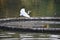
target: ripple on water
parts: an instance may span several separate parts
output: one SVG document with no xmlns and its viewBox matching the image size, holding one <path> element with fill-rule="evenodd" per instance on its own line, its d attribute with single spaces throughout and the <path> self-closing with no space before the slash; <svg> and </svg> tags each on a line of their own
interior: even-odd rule
<svg viewBox="0 0 60 40">
<path fill-rule="evenodd" d="M 4 39 L 0 39 L 1 40 L 21 40 L 18 38 L 2 38 Z"/>
<path fill-rule="evenodd" d="M 0 34 L 0 36 L 3 36 L 4 35 L 7 36 L 7 35 L 11 35 L 12 36 L 12 35 L 15 36 L 16 35 L 16 36 L 20 36 L 18 38 L 5 38 L 3 37 L 3 38 L 0 38 L 0 40 L 60 40 L 60 39 L 57 38 L 59 36 L 60 37 L 59 35 L 52 35 L 52 34 L 43 34 L 43 33 L 17 33 L 18 35 L 16 35 L 16 33 L 13 32 L 13 33 L 12 32 L 6 32 L 6 34 L 5 33 L 4 34 Z M 8 34 L 6 35 L 6 34 Z M 53 36 L 53 37 L 52 37 Z M 55 38 L 56 37 L 56 38 Z"/>
</svg>

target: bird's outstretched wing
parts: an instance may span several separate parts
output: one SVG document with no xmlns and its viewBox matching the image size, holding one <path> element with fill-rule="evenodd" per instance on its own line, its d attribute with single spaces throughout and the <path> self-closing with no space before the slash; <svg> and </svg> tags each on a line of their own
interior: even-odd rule
<svg viewBox="0 0 60 40">
<path fill-rule="evenodd" d="M 21 9 L 20 14 L 20 16 L 22 16 L 30 18 L 29 14 L 28 16 L 29 12 L 27 13 L 26 14 L 25 9 Z"/>
</svg>

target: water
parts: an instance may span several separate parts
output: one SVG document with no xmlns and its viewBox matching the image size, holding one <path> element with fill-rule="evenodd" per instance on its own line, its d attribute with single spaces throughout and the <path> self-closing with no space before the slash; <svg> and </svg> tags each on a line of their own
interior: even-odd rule
<svg viewBox="0 0 60 40">
<path fill-rule="evenodd" d="M 60 39 L 60 35 L 51 34 L 41 33 L 24 33 L 12 32 L 0 32 L 0 40 L 60 40 L 59 37 Z"/>
</svg>

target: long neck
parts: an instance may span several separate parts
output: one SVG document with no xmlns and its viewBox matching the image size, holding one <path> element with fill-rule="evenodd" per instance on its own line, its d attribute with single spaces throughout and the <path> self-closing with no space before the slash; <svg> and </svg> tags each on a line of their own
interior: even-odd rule
<svg viewBox="0 0 60 40">
<path fill-rule="evenodd" d="M 30 13 L 28 10 L 28 15 Z"/>
<path fill-rule="evenodd" d="M 28 11 L 28 14 L 30 14 L 30 11 Z"/>
</svg>

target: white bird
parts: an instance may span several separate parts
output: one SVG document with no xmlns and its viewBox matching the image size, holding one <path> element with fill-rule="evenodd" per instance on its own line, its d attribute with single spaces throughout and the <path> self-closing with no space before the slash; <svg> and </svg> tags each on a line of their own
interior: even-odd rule
<svg viewBox="0 0 60 40">
<path fill-rule="evenodd" d="M 22 16 L 30 18 L 29 14 L 30 14 L 31 11 L 28 11 L 28 13 L 25 12 L 25 8 L 22 8 L 20 11 L 20 16 Z"/>
</svg>

